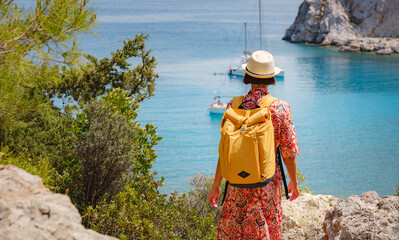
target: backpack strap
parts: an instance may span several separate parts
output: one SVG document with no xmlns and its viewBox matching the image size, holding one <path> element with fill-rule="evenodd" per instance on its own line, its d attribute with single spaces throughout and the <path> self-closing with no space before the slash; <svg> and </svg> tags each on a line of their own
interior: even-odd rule
<svg viewBox="0 0 399 240">
<path fill-rule="evenodd" d="M 233 96 L 232 103 L 232 108 L 234 109 L 238 109 L 242 102 L 243 98 L 243 96 L 235 96 L 234 98 Z"/>
<path fill-rule="evenodd" d="M 277 148 L 277 152 L 276 156 L 278 160 L 280 167 L 280 169 L 283 181 L 285 192 L 285 193 L 287 200 L 291 198 L 290 197 L 288 193 L 288 188 L 285 175 L 284 170 L 282 159 L 281 153 L 280 151 L 280 147 Z"/>
<path fill-rule="evenodd" d="M 264 96 L 259 104 L 260 107 L 263 108 L 268 108 L 273 102 L 277 100 L 278 99 L 273 97 L 269 94 L 268 94 Z"/>
</svg>

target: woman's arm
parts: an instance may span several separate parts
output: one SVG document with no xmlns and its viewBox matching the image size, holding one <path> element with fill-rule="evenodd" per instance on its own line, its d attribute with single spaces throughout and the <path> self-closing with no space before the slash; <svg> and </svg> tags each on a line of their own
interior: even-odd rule
<svg viewBox="0 0 399 240">
<path fill-rule="evenodd" d="M 208 200 L 209 204 L 216 208 L 218 207 L 216 203 L 219 199 L 220 191 L 220 184 L 222 179 L 220 165 L 220 161 L 218 158 L 218 162 L 215 175 L 214 181 L 212 187 L 212 189 L 208 196 Z"/>
<path fill-rule="evenodd" d="M 297 166 L 296 157 L 293 158 L 289 157 L 283 157 L 284 163 L 287 169 L 290 180 L 289 184 L 288 185 L 288 192 L 291 192 L 292 190 L 292 196 L 291 194 L 290 201 L 291 201 L 295 200 L 299 195 L 299 189 L 297 181 Z"/>
</svg>

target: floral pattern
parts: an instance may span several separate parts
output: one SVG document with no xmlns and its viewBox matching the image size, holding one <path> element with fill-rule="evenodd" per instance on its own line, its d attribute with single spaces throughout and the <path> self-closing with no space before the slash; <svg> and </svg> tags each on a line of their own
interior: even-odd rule
<svg viewBox="0 0 399 240">
<path fill-rule="evenodd" d="M 273 179 L 267 186 L 256 188 L 239 188 L 229 185 L 219 220 L 217 239 L 281 239 L 282 229 L 282 209 L 281 205 L 282 191 L 282 178 L 279 164 L 277 161 L 275 174 Z M 284 157 L 294 157 L 299 154 L 299 150 L 292 118 L 290 106 L 285 102 L 281 100 L 277 100 L 269 106 L 275 132 L 275 144 L 280 146 L 281 152 Z M 263 96 L 269 94 L 266 88 L 252 88 L 243 99 L 243 101 L 252 100 L 259 104 Z M 244 109 L 251 109 L 255 107 L 255 102 L 245 102 L 243 105 Z M 227 106 L 231 108 L 231 100 Z"/>
</svg>

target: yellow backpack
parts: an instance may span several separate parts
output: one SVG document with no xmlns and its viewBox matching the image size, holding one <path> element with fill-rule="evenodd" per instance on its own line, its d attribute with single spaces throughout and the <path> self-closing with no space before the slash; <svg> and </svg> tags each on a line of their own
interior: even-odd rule
<svg viewBox="0 0 399 240">
<path fill-rule="evenodd" d="M 227 109 L 223 116 L 221 124 L 221 137 L 219 145 L 219 150 L 220 164 L 222 177 L 226 179 L 232 186 L 241 187 L 256 187 L 265 186 L 274 176 L 276 165 L 276 151 L 274 141 L 274 128 L 272 122 L 269 106 L 278 98 L 267 95 L 262 98 L 258 108 L 250 110 L 238 109 L 242 102 L 243 96 L 234 97 L 232 101 L 232 107 Z"/>
</svg>

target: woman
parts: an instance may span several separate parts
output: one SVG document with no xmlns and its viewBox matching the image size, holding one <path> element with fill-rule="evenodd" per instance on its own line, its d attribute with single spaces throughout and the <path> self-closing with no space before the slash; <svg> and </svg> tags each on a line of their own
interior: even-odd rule
<svg viewBox="0 0 399 240">
<path fill-rule="evenodd" d="M 220 216 L 218 227 L 217 239 L 281 239 L 282 231 L 282 209 L 281 205 L 282 191 L 282 179 L 280 167 L 277 160 L 275 174 L 271 182 L 267 185 L 263 187 L 251 188 L 239 188 L 228 185 L 226 196 Z M 276 100 L 269 107 L 274 128 L 275 136 L 275 147 L 280 146 L 281 153 L 289 175 L 290 181 L 288 185 L 288 191 L 292 193 L 290 200 L 294 200 L 299 196 L 299 191 L 296 174 L 296 157 L 299 153 L 290 107 L 287 103 L 281 100 Z M 268 94 L 268 86 L 276 84 L 274 78 L 281 70 L 274 66 L 274 60 L 272 55 L 266 51 L 257 51 L 251 54 L 248 64 L 243 64 L 243 68 L 246 73 L 243 80 L 244 84 L 251 84 L 251 89 L 243 99 L 243 106 L 246 110 L 255 108 L 257 102 L 259 104 L 263 97 Z M 222 179 L 220 165 L 218 161 L 214 182 L 211 191 L 208 197 L 208 202 L 216 208 L 220 193 L 219 187 Z M 231 101 L 227 106 L 231 108 Z"/>
</svg>

